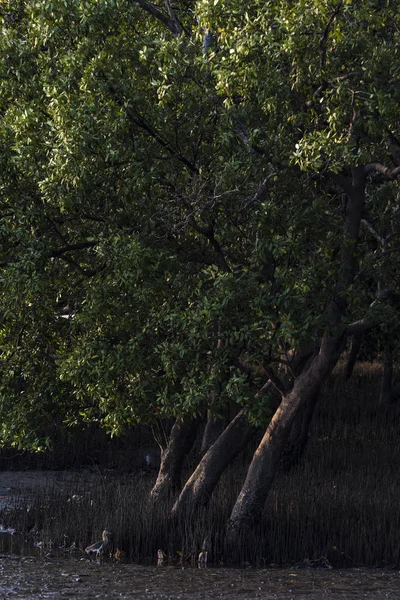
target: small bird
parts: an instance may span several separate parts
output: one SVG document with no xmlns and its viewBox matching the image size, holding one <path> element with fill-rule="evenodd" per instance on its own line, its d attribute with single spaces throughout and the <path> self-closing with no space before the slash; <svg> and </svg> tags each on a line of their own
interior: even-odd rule
<svg viewBox="0 0 400 600">
<path fill-rule="evenodd" d="M 165 562 L 167 560 L 167 556 L 163 550 L 161 549 L 160 548 L 157 552 L 157 566 L 162 566 Z"/>
<path fill-rule="evenodd" d="M 210 535 L 207 535 L 204 539 L 202 545 L 202 549 L 198 556 L 198 567 L 201 568 L 206 568 L 207 566 L 208 551 L 210 544 Z"/>
<path fill-rule="evenodd" d="M 121 563 L 126 562 L 127 558 L 126 553 L 118 548 L 114 554 L 114 558 L 116 561 Z"/>
<path fill-rule="evenodd" d="M 102 539 L 99 541 L 87 547 L 85 551 L 88 555 L 95 554 L 101 563 L 104 557 L 105 553 L 111 551 L 112 543 L 111 539 L 112 533 L 105 529 L 102 533 Z"/>
<path fill-rule="evenodd" d="M 198 567 L 201 568 L 206 568 L 207 566 L 207 558 L 208 552 L 206 551 L 201 551 L 198 556 Z"/>
</svg>

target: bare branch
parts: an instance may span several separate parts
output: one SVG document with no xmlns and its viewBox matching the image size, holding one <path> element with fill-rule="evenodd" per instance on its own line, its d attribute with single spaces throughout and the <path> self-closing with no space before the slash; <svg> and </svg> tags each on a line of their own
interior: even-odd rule
<svg viewBox="0 0 400 600">
<path fill-rule="evenodd" d="M 279 377 L 273 372 L 271 368 L 267 366 L 268 367 L 264 367 L 266 373 L 269 378 L 269 380 L 282 397 L 284 397 L 288 394 L 289 390 L 289 389 Z"/>
<path fill-rule="evenodd" d="M 388 179 L 393 180 L 397 178 L 400 174 L 400 166 L 393 169 L 390 169 L 384 165 L 380 163 L 374 162 L 376 163 L 369 163 L 364 166 L 364 171 L 366 175 L 374 173 L 379 173 L 383 175 Z"/>
<path fill-rule="evenodd" d="M 366 219 L 361 219 L 361 224 L 365 226 L 375 238 L 382 246 L 385 246 L 386 241 L 385 238 L 380 236 Z"/>
<path fill-rule="evenodd" d="M 177 33 L 177 36 L 181 34 L 183 30 L 182 26 L 173 10 L 169 1 L 170 0 L 164 0 L 164 3 L 172 21 L 174 22 Z"/>
<path fill-rule="evenodd" d="M 347 326 L 346 331 L 349 335 L 359 335 L 372 328 L 380 324 L 382 319 L 374 319 L 365 317 Z"/>
</svg>

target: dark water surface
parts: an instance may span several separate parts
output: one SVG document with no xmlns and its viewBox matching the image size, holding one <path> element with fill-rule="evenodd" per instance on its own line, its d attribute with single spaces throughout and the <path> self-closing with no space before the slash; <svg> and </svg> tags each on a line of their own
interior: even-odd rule
<svg viewBox="0 0 400 600">
<path fill-rule="evenodd" d="M 100 564 L 84 560 L 52 558 L 19 557 L 11 554 L 1 554 L 0 559 L 0 598 L 12 598 L 20 600 L 66 598 L 144 599 L 148 600 L 229 598 L 233 600 L 262 598 L 268 600 L 302 599 L 307 600 L 349 598 L 358 600 L 364 598 L 375 599 L 386 598 L 399 600 L 400 596 L 400 572 L 357 569 L 352 570 L 274 569 L 242 569 L 212 568 L 202 569 L 170 567 L 148 567 L 131 564 Z"/>
</svg>

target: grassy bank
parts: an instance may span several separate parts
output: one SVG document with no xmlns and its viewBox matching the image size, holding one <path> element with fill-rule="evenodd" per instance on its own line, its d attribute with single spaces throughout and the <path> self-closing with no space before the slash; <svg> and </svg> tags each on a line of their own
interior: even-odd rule
<svg viewBox="0 0 400 600">
<path fill-rule="evenodd" d="M 322 394 L 313 419 L 308 446 L 300 463 L 288 473 L 281 473 L 275 483 L 256 531 L 245 539 L 237 551 L 236 560 L 260 565 L 303 562 L 307 564 L 342 566 L 364 565 L 369 566 L 400 565 L 400 519 L 398 467 L 400 463 L 399 424 L 400 404 L 378 406 L 380 365 L 359 364 L 351 381 L 345 385 L 339 372 L 331 377 Z M 210 559 L 215 562 L 227 560 L 222 533 L 224 524 L 240 488 L 251 453 L 247 451 L 222 477 L 208 511 L 194 518 L 172 523 L 168 520 L 169 506 L 154 507 L 147 499 L 156 474 L 139 470 L 129 474 L 101 473 L 89 489 L 81 479 L 62 492 L 55 489 L 31 499 L 29 511 L 22 510 L 6 516 L 19 530 L 30 531 L 45 541 L 82 547 L 99 538 L 102 528 L 110 529 L 114 534 L 116 546 L 122 549 L 134 560 L 155 558 L 158 548 L 163 548 L 171 557 L 178 558 L 177 551 L 198 551 L 206 532 L 212 531 Z"/>
</svg>

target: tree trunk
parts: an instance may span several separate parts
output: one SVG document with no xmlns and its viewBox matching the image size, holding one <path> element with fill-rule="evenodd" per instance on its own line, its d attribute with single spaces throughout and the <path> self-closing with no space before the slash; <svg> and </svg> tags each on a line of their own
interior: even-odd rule
<svg viewBox="0 0 400 600">
<path fill-rule="evenodd" d="M 221 379 L 215 382 L 214 388 L 210 391 L 208 408 L 207 413 L 207 420 L 202 440 L 199 460 L 201 459 L 211 446 L 218 438 L 225 428 L 229 419 L 229 408 L 224 408 L 221 413 L 221 416 L 215 417 L 215 405 L 229 378 L 229 374 L 225 374 Z M 218 344 L 218 348 L 222 348 L 222 340 L 220 337 Z"/>
<path fill-rule="evenodd" d="M 184 459 L 194 442 L 198 425 L 198 421 L 194 419 L 180 420 L 177 419 L 172 428 L 170 433 L 168 442 L 165 447 L 161 446 L 161 462 L 156 482 L 151 492 L 151 498 L 158 501 L 174 493 L 180 489 L 181 472 Z"/>
<path fill-rule="evenodd" d="M 345 368 L 345 381 L 349 380 L 352 375 L 359 353 L 361 345 L 362 339 L 362 334 L 355 334 L 352 339 L 350 351 L 347 360 Z"/>
<path fill-rule="evenodd" d="M 289 434 L 288 440 L 283 452 L 281 462 L 282 467 L 286 472 L 299 463 L 306 447 L 309 435 L 309 430 L 319 393 L 316 393 L 307 400 L 298 412 L 295 418 Z"/>
<path fill-rule="evenodd" d="M 266 431 L 254 455 L 243 486 L 232 511 L 227 527 L 228 533 L 228 541 L 236 545 L 242 532 L 248 528 L 250 524 L 259 519 L 277 470 L 278 463 L 280 459 L 296 415 L 302 405 L 317 396 L 322 384 L 333 367 L 332 352 L 325 353 L 323 345 L 319 354 L 312 362 L 309 368 L 298 377 L 292 390 L 283 398 Z"/>
<path fill-rule="evenodd" d="M 381 381 L 380 398 L 380 403 L 390 403 L 393 399 L 395 395 L 392 384 L 393 378 L 393 353 L 392 348 L 390 343 L 386 343 L 384 350 L 383 363 L 383 372 Z"/>
<path fill-rule="evenodd" d="M 200 451 L 200 455 L 202 458 L 208 450 L 214 443 L 225 429 L 227 420 L 227 415 L 225 415 L 218 417 L 213 416 L 212 411 L 208 409 L 207 414 L 207 420 L 205 428 L 203 435 L 201 447 Z"/>
<path fill-rule="evenodd" d="M 249 424 L 247 418 L 244 413 L 240 411 L 206 453 L 193 473 L 186 483 L 181 493 L 172 510 L 172 514 L 176 515 L 184 511 L 192 511 L 208 502 L 217 483 L 221 475 L 225 469 L 247 444 L 257 430 Z"/>
</svg>

